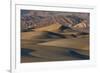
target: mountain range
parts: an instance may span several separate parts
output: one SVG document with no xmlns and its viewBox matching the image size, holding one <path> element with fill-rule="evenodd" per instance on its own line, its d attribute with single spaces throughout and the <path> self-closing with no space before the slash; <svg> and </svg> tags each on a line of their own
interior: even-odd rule
<svg viewBox="0 0 100 73">
<path fill-rule="evenodd" d="M 71 29 L 83 32 L 89 32 L 89 13 L 85 13 L 71 12 L 63 12 L 49 11 L 38 11 L 28 10 L 25 14 L 25 9 L 23 14 L 23 10 L 20 12 L 22 12 L 21 15 L 21 30 L 24 31 L 30 29 L 34 29 L 38 28 L 45 27 L 56 24 L 58 25 L 58 24 L 62 26 L 71 28 Z"/>
</svg>

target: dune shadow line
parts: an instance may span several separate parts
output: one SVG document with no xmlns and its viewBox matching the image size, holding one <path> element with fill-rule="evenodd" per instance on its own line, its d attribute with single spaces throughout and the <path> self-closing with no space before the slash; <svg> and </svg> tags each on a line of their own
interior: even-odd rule
<svg viewBox="0 0 100 73">
<path fill-rule="evenodd" d="M 67 51 L 67 55 L 69 55 L 69 56 L 81 59 L 89 59 L 89 57 L 90 56 L 86 55 L 80 53 L 75 50 L 70 49 Z"/>
</svg>

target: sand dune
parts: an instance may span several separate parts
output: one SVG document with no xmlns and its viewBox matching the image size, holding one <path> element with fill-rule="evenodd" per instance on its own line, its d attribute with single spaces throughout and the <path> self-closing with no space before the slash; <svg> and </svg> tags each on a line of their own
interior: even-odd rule
<svg viewBox="0 0 100 73">
<path fill-rule="evenodd" d="M 40 45 L 53 46 L 64 47 L 69 48 L 67 47 L 73 48 L 85 50 L 89 50 L 89 41 L 88 40 L 90 39 L 86 38 L 80 38 L 82 39 L 78 38 L 80 39 L 61 39 L 53 41 L 42 43 L 37 44 Z"/>
<path fill-rule="evenodd" d="M 51 46 L 37 45 L 27 45 L 29 44 L 22 46 L 27 48 L 28 50 L 29 48 L 29 53 L 27 52 L 27 56 L 23 56 L 22 55 L 22 60 L 20 61 L 25 62 L 36 62 L 51 61 L 57 61 L 72 60 L 81 60 L 85 58 L 83 58 L 84 56 L 83 55 L 87 55 L 88 57 L 89 53 L 89 52 L 85 50 L 81 50 L 72 48 L 67 48 L 61 47 Z M 75 52 L 73 53 L 72 51 L 69 50 L 73 50 Z M 81 55 L 77 55 L 77 54 L 81 54 Z M 31 57 L 28 56 L 32 55 L 31 56 Z M 24 54 L 25 55 L 26 55 L 26 53 Z M 23 47 L 22 49 L 24 49 Z M 31 50 L 33 51 L 30 51 Z M 73 55 L 74 54 L 74 57 Z"/>
<path fill-rule="evenodd" d="M 46 32 L 37 32 L 27 33 L 23 33 L 22 36 L 23 36 L 22 39 L 25 40 L 23 39 L 27 40 L 31 40 L 34 39 L 32 40 L 37 39 L 53 39 L 62 38 L 66 38 L 63 34 L 59 34 L 59 33 L 44 31 Z M 28 36 L 25 36 L 26 35 Z"/>
<path fill-rule="evenodd" d="M 59 29 L 61 26 L 60 24 L 56 23 L 57 24 L 52 24 L 48 26 L 43 27 L 34 29 L 34 31 L 52 31 L 50 32 L 54 31 L 53 32 Z"/>
<path fill-rule="evenodd" d="M 66 25 L 67 24 L 63 25 L 59 23 L 57 21 L 56 23 L 48 25 L 49 26 L 44 25 L 46 26 L 42 27 L 31 29 L 31 31 L 27 32 L 22 32 L 21 35 L 21 41 L 22 39 L 21 46 L 21 62 L 34 62 L 51 61 L 56 61 L 73 60 L 82 60 L 89 59 L 89 38 L 88 33 L 82 33 L 80 32 L 84 32 L 79 30 L 81 27 L 81 30 L 84 26 L 86 28 L 85 24 L 81 25 L 83 24 L 80 23 L 73 27 L 73 28 Z M 66 19 L 64 18 L 59 19 L 61 20 L 62 20 L 62 21 L 67 23 Z M 60 18 L 56 18 L 58 19 Z"/>
<path fill-rule="evenodd" d="M 75 38 L 69 37 L 71 38 L 65 38 L 61 36 L 67 36 L 73 33 L 71 32 L 72 33 L 68 32 L 70 33 L 66 32 L 66 34 L 64 31 L 63 35 L 61 31 L 61 33 L 56 32 L 44 31 L 32 31 L 30 32 L 22 32 L 22 36 L 21 41 L 22 39 L 21 45 L 21 49 L 23 49 L 21 54 L 22 54 L 21 58 L 21 62 L 24 63 L 29 62 L 27 63 L 32 62 L 38 62 L 53 61 L 57 61 L 72 60 L 81 60 L 88 59 L 89 55 L 89 39 L 87 38 Z M 72 50 L 72 51 L 69 50 L 73 49 Z"/>
</svg>

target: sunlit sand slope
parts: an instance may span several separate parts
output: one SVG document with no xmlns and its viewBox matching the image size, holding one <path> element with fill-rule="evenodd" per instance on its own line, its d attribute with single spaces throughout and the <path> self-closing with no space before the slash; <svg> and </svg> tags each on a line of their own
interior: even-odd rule
<svg viewBox="0 0 100 73">
<path fill-rule="evenodd" d="M 33 30 L 36 31 L 53 31 L 53 32 L 59 29 L 61 26 L 59 23 L 54 23 L 56 24 L 53 24 L 43 27 L 35 29 Z"/>
<path fill-rule="evenodd" d="M 73 39 L 61 39 L 49 42 L 41 43 L 37 44 L 40 45 L 53 46 L 62 47 L 66 47 L 67 49 L 67 47 L 79 49 L 85 50 L 89 50 L 89 39 L 87 38 L 77 38 L 79 39 L 75 38 Z"/>
</svg>

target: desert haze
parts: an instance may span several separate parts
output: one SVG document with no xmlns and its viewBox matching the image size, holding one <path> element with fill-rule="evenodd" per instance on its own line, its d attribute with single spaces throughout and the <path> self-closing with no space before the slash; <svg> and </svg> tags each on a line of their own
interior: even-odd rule
<svg viewBox="0 0 100 73">
<path fill-rule="evenodd" d="M 21 63 L 25 63 L 40 62 L 57 61 L 66 61 L 83 60 L 89 60 L 89 50 L 90 52 L 89 45 L 89 30 L 90 26 L 89 19 L 89 13 L 75 12 L 64 12 L 50 11 L 26 10 L 21 10 Z"/>
</svg>

